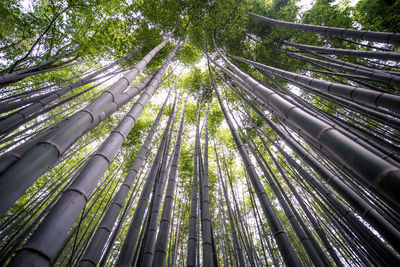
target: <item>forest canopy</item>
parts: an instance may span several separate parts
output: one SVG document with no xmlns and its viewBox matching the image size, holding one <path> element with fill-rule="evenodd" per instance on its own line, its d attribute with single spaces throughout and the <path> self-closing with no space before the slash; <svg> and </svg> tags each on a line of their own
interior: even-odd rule
<svg viewBox="0 0 400 267">
<path fill-rule="evenodd" d="M 400 12 L 400 0 L 316 1 L 280 0 L 62 0 L 0 1 L 0 201 L 0 264 L 6 266 L 335 266 L 400 266 Z"/>
</svg>

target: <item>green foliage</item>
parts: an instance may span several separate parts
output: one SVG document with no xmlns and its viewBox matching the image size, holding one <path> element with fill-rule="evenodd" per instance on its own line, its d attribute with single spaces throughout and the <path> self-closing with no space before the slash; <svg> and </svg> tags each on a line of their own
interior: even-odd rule
<svg viewBox="0 0 400 267">
<path fill-rule="evenodd" d="M 354 13 L 354 19 L 359 23 L 360 23 L 365 30 L 379 31 L 400 32 L 400 15 L 398 11 L 400 10 L 400 1 L 398 0 L 393 1 L 375 0 L 360 0 L 353 9 Z"/>
</svg>

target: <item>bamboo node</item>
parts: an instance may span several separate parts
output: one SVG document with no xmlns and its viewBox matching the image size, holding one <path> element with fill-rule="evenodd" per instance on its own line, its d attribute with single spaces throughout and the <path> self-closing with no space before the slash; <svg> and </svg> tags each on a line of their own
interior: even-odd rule
<svg viewBox="0 0 400 267">
<path fill-rule="evenodd" d="M 83 196 L 84 199 L 87 204 L 88 200 L 88 199 L 86 195 L 80 190 L 76 188 L 71 187 L 71 188 L 66 189 L 65 193 L 66 192 L 70 191 L 74 191 Z"/>
<path fill-rule="evenodd" d="M 387 176 L 388 175 L 391 173 L 396 172 L 400 172 L 400 169 L 396 168 L 392 168 L 390 169 L 389 169 L 380 174 L 376 180 L 375 179 L 374 187 L 379 190 L 381 188 L 379 188 L 381 183 Z"/>
<path fill-rule="evenodd" d="M 51 257 L 44 252 L 32 246 L 27 245 L 25 246 L 19 251 L 26 250 L 39 254 L 42 257 L 46 259 L 47 261 L 51 262 Z"/>
<path fill-rule="evenodd" d="M 331 126 L 327 126 L 329 127 L 326 127 L 319 132 L 317 136 L 317 137 L 318 142 L 320 138 L 323 133 L 332 129 L 335 129 Z"/>
<path fill-rule="evenodd" d="M 60 147 L 58 145 L 51 141 L 47 140 L 48 141 L 42 141 L 37 144 L 48 144 L 55 148 L 57 150 L 58 156 L 59 158 L 62 154 L 62 151 Z"/>
<path fill-rule="evenodd" d="M 123 77 L 120 78 L 123 79 L 127 81 L 127 86 L 129 86 L 130 82 L 124 75 Z M 107 90 L 106 92 L 108 92 Z"/>
<path fill-rule="evenodd" d="M 82 109 L 81 112 L 85 112 L 89 114 L 90 115 L 92 119 L 92 124 L 95 120 L 95 117 L 93 113 L 91 111 L 84 109 Z"/>
<path fill-rule="evenodd" d="M 14 152 L 7 152 L 8 155 L 16 158 L 19 159 L 22 157 L 21 155 Z"/>
<path fill-rule="evenodd" d="M 98 152 L 96 153 L 92 156 L 96 156 L 97 155 L 103 157 L 108 163 L 109 166 L 111 163 L 111 162 L 110 158 L 109 160 L 107 156 L 101 153 Z"/>
<path fill-rule="evenodd" d="M 108 90 L 107 90 L 103 92 L 103 94 L 107 93 L 111 95 L 112 97 L 112 101 L 110 102 L 115 102 L 115 97 L 113 93 Z"/>
<path fill-rule="evenodd" d="M 284 230 L 281 230 L 274 232 L 273 235 L 276 236 L 280 234 L 285 234 L 285 231 Z"/>
</svg>

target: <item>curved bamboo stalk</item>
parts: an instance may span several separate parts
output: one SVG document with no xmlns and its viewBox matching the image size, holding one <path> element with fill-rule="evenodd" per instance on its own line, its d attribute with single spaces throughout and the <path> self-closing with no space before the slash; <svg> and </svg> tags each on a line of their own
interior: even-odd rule
<svg viewBox="0 0 400 267">
<path fill-rule="evenodd" d="M 286 120 L 295 124 L 305 133 L 312 137 L 319 145 L 334 155 L 339 162 L 350 169 L 365 181 L 375 187 L 377 190 L 396 203 L 400 205 L 400 195 L 397 193 L 400 188 L 400 169 L 385 160 L 380 158 L 327 124 L 308 114 L 299 108 L 285 100 L 276 93 L 262 85 L 236 67 L 221 54 L 220 54 L 229 67 L 235 72 L 234 78 L 246 82 L 249 90 L 250 91 L 259 93 L 265 97 L 265 102 L 274 110 L 283 115 Z M 233 75 L 233 72 L 227 72 L 228 75 Z"/>
<path fill-rule="evenodd" d="M 392 44 L 396 45 L 400 44 L 400 33 L 378 32 L 368 31 L 356 30 L 334 27 L 323 26 L 303 24 L 288 22 L 281 21 L 261 16 L 247 11 L 247 13 L 251 16 L 267 22 L 273 24 L 286 27 L 324 34 L 336 36 L 369 41 L 376 42 Z"/>
<path fill-rule="evenodd" d="M 307 45 L 288 42 L 285 42 L 285 44 L 298 48 L 303 49 L 310 50 L 318 53 L 336 55 L 344 55 L 354 57 L 372 58 L 377 59 L 387 60 L 400 61 L 400 53 L 395 51 L 367 51 L 347 49 L 332 48 L 326 47 L 322 47 Z"/>
<path fill-rule="evenodd" d="M 259 67 L 268 72 L 279 77 L 287 79 L 305 86 L 309 86 L 318 90 L 354 101 L 355 102 L 373 107 L 379 107 L 387 109 L 400 114 L 400 96 L 387 93 L 377 92 L 363 88 L 340 84 L 318 79 L 308 77 L 304 75 L 297 74 L 272 67 L 236 56 L 231 57 L 248 64 Z"/>
</svg>

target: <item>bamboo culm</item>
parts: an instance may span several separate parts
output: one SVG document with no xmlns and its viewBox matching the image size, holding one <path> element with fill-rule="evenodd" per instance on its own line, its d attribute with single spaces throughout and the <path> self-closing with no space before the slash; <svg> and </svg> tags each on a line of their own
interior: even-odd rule
<svg viewBox="0 0 400 267">
<path fill-rule="evenodd" d="M 396 203 L 400 203 L 400 196 L 396 193 L 400 187 L 400 170 L 385 160 L 372 153 L 368 150 L 354 142 L 327 124 L 308 114 L 294 105 L 283 99 L 276 93 L 262 85 L 236 67 L 220 54 L 223 59 L 236 74 L 228 71 L 221 66 L 219 66 L 222 70 L 240 81 L 246 81 L 248 90 L 252 92 L 258 92 L 265 96 L 265 101 L 271 108 L 284 116 L 288 122 L 292 122 L 308 135 L 315 139 L 317 143 L 334 155 L 341 163 L 354 171 L 357 175 L 363 179 Z"/>
<path fill-rule="evenodd" d="M 400 33 L 376 32 L 370 31 L 354 30 L 334 27 L 313 25 L 303 24 L 288 22 L 272 19 L 255 14 L 247 11 L 247 14 L 258 19 L 265 21 L 269 23 L 290 28 L 313 32 L 341 37 L 377 42 L 392 44 L 396 45 L 400 44 Z"/>
<path fill-rule="evenodd" d="M 241 140 L 235 130 L 224 106 L 217 90 L 214 84 L 213 85 L 219 102 L 223 113 L 225 117 L 232 134 L 234 140 L 239 150 L 241 156 L 244 162 L 251 181 L 254 189 L 259 200 L 261 204 L 265 215 L 269 223 L 272 232 L 280 250 L 282 255 L 285 262 L 288 266 L 302 266 L 300 261 L 285 232 L 275 212 L 272 207 L 272 205 L 255 171 L 250 159 L 247 154 L 244 148 Z M 210 76 L 212 77 L 210 68 Z M 213 84 L 213 79 L 211 78 L 212 82 Z"/>
<path fill-rule="evenodd" d="M 181 121 L 179 128 L 178 136 L 176 142 L 174 151 L 174 155 L 169 175 L 168 183 L 165 196 L 159 229 L 154 251 L 155 251 L 152 266 L 156 267 L 165 265 L 165 259 L 167 252 L 168 239 L 170 230 L 171 210 L 173 203 L 177 172 L 178 165 L 181 148 L 181 143 L 183 132 L 185 111 L 186 109 L 186 101 L 183 109 Z"/>
<path fill-rule="evenodd" d="M 178 47 L 178 45 L 171 53 L 163 66 L 156 73 L 158 79 L 146 79 L 138 85 L 128 89 L 125 93 L 119 93 L 127 87 L 127 78 L 123 77 L 108 90 L 101 95 L 84 109 L 75 114 L 69 119 L 62 122 L 50 132 L 46 134 L 46 138 L 39 139 L 35 142 L 24 142 L 24 154 L 16 153 L 5 155 L 5 157 L 10 158 L 13 164 L 1 175 L 0 197 L 3 202 L 0 206 L 0 214 L 3 214 L 34 181 L 42 174 L 75 142 L 86 132 L 108 117 L 131 99 L 146 87 L 147 83 L 154 89 L 154 83 L 159 81 L 161 76 L 171 61 Z M 146 59 L 151 58 L 155 51 L 149 54 L 138 65 L 144 67 L 146 64 Z M 133 75 L 125 76 L 133 80 Z M 135 69 L 133 74 L 137 74 L 139 70 Z M 12 190 L 7 189 L 11 186 Z"/>
<path fill-rule="evenodd" d="M 131 266 L 134 259 L 135 248 L 138 240 L 140 228 L 142 224 L 143 218 L 149 201 L 149 197 L 152 190 L 155 184 L 156 178 L 159 171 L 163 154 L 167 141 L 169 135 L 169 131 L 172 123 L 175 106 L 174 102 L 170 116 L 161 141 L 156 155 L 153 161 L 151 169 L 148 178 L 143 186 L 141 194 L 134 213 L 129 226 L 127 234 L 125 239 L 117 262 L 117 266 Z M 151 210 L 149 207 L 148 213 L 149 215 Z"/>
<path fill-rule="evenodd" d="M 132 108 L 110 135 L 96 153 L 89 160 L 79 174 L 79 175 L 63 195 L 42 223 L 28 241 L 24 247 L 14 258 L 10 265 L 18 266 L 30 263 L 37 263 L 46 266 L 52 262 L 62 244 L 63 239 L 85 205 L 98 181 L 104 173 L 109 165 L 112 161 L 129 132 L 132 128 L 155 90 L 166 68 L 174 57 L 179 45 L 171 53 L 161 69 L 157 72 L 154 78 L 150 82 L 146 89 Z M 55 231 L 57 231 L 57 240 L 51 237 Z M 52 245 L 47 242 L 52 238 L 53 240 Z M 60 220 L 64 223 L 60 224 Z"/>
<path fill-rule="evenodd" d="M 154 122 L 149 132 L 128 173 L 119 190 L 112 200 L 110 205 L 92 239 L 90 244 L 80 262 L 78 266 L 95 266 L 101 257 L 103 247 L 106 243 L 111 232 L 113 226 L 117 218 L 125 200 L 137 175 L 139 170 L 143 166 L 144 157 L 147 152 L 152 139 L 157 130 L 158 125 L 167 103 L 169 97 L 167 97 Z M 169 96 L 170 90 L 168 94 Z"/>
</svg>

